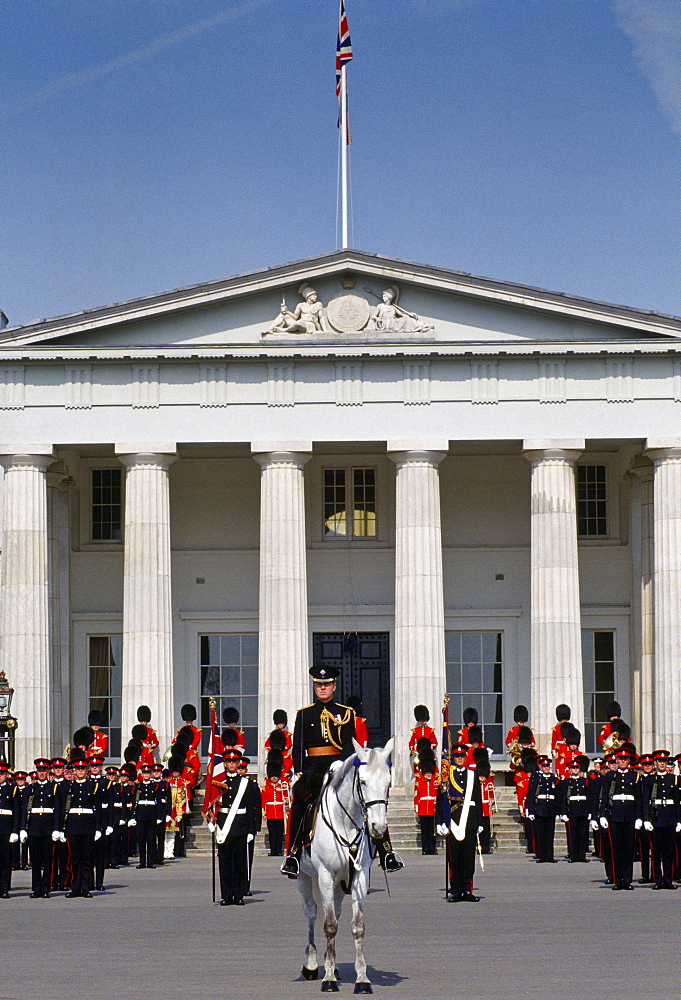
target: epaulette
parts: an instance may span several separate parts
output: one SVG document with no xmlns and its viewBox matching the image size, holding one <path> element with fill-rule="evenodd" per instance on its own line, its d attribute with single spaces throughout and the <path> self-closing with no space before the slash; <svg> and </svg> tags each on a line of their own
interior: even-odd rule
<svg viewBox="0 0 681 1000">
<path fill-rule="evenodd" d="M 337 707 L 353 712 L 353 714 L 356 714 L 354 709 L 349 706 L 336 702 Z"/>
<path fill-rule="evenodd" d="M 305 706 L 304 707 L 299 710 L 301 711 L 305 711 L 306 709 L 313 708 L 315 703 L 312 703 L 312 704 Z"/>
</svg>

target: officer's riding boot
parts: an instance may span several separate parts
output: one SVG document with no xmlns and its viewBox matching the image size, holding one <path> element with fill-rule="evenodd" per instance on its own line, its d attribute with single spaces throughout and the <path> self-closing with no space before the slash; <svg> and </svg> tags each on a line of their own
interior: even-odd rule
<svg viewBox="0 0 681 1000">
<path fill-rule="evenodd" d="M 389 873 L 396 872 L 403 868 L 404 864 L 401 858 L 393 851 L 389 836 L 387 829 L 386 832 L 382 838 L 372 838 L 376 846 L 380 867 L 385 871 Z"/>
<path fill-rule="evenodd" d="M 298 879 L 302 849 L 304 819 L 305 815 L 305 803 L 302 804 L 302 812 L 299 804 L 294 800 L 291 808 L 290 823 L 291 837 L 289 850 L 280 871 L 293 879 Z"/>
</svg>

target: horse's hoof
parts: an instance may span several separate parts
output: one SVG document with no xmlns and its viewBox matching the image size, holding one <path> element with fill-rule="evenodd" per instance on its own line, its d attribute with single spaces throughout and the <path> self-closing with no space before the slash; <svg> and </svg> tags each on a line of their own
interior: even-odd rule
<svg viewBox="0 0 681 1000">
<path fill-rule="evenodd" d="M 326 980 L 321 983 L 321 992 L 339 992 L 339 986 L 335 980 Z"/>
<path fill-rule="evenodd" d="M 354 994 L 372 994 L 373 990 L 371 984 L 368 982 L 356 982 L 354 989 Z"/>
<path fill-rule="evenodd" d="M 306 967 L 302 967 L 302 974 L 307 981 L 317 980 L 319 971 L 318 968 L 312 969 Z"/>
</svg>

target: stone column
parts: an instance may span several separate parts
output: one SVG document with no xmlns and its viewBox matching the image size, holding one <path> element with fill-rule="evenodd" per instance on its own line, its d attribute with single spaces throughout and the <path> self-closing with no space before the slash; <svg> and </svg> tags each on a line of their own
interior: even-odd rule
<svg viewBox="0 0 681 1000">
<path fill-rule="evenodd" d="M 52 717 L 53 752 L 60 755 L 71 739 L 70 696 L 70 525 L 69 492 L 72 481 L 64 464 L 59 462 L 47 473 L 48 519 L 48 558 L 50 589 L 50 634 L 51 654 L 50 697 Z"/>
<path fill-rule="evenodd" d="M 654 625 L 654 712 L 655 742 L 675 754 L 681 750 L 681 481 L 681 440 L 662 441 L 647 439 L 647 454 L 654 462 L 653 501 L 653 531 L 654 543 L 653 586 Z"/>
<path fill-rule="evenodd" d="M 633 649 L 632 692 L 632 737 L 637 746 L 644 749 L 651 749 L 657 746 L 654 725 L 654 619 L 653 596 L 653 463 L 648 459 L 640 455 L 633 462 L 629 471 L 631 486 L 632 612 L 632 644 Z"/>
<path fill-rule="evenodd" d="M 556 704 L 567 703 L 572 711 L 571 720 L 584 736 L 584 701 L 581 644 L 580 600 L 578 566 L 575 463 L 585 444 L 584 440 L 526 440 L 523 444 L 525 456 L 531 463 L 531 719 L 540 752 L 550 751 L 550 732 L 556 722 L 555 710 Z"/>
<path fill-rule="evenodd" d="M 46 468 L 55 460 L 52 445 L 0 446 L 0 460 L 5 469 L 4 486 L 2 609 L 2 663 L 15 693 L 11 712 L 18 720 L 15 749 L 17 766 L 30 769 L 35 757 L 52 751 L 52 721 L 50 701 L 49 577 L 48 570 L 48 533 Z"/>
<path fill-rule="evenodd" d="M 311 702 L 311 684 L 309 673 L 305 512 L 304 495 L 304 467 L 312 453 L 312 442 L 254 442 L 251 446 L 254 458 L 261 468 L 258 720 L 260 747 L 273 727 L 272 714 L 277 707 L 286 710 L 292 726 L 297 709 Z"/>
<path fill-rule="evenodd" d="M 439 464 L 446 456 L 450 444 L 445 440 L 425 442 L 388 441 L 388 455 L 396 463 L 396 527 L 394 691 L 395 783 L 403 786 L 411 781 L 408 744 L 413 722 L 413 707 L 421 702 L 430 709 L 432 726 L 438 734 L 446 685 L 442 551 L 439 476 Z"/>
<path fill-rule="evenodd" d="M 166 750 L 174 730 L 171 583 L 171 550 L 169 496 L 169 467 L 176 458 L 176 444 L 117 444 L 114 451 L 126 468 L 125 487 L 122 706 L 122 745 L 126 745 L 133 725 L 137 723 L 136 710 L 140 704 L 149 705 L 152 713 L 152 726 L 157 730 L 161 754 Z"/>
</svg>

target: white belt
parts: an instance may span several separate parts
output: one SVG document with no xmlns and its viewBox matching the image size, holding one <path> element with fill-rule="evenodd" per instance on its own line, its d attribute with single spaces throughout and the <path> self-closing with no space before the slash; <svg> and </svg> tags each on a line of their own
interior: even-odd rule
<svg viewBox="0 0 681 1000">
<path fill-rule="evenodd" d="M 113 803 L 114 808 L 122 808 L 122 802 L 118 801 L 117 801 Z"/>
<path fill-rule="evenodd" d="M 140 805 L 157 805 L 157 804 L 156 800 L 139 800 L 137 804 Z"/>
<path fill-rule="evenodd" d="M 418 797 L 418 801 L 420 801 L 435 800 L 435 796 L 426 795 Z"/>
<path fill-rule="evenodd" d="M 40 815 L 47 814 L 52 814 L 54 811 L 54 809 L 50 807 L 39 807 L 31 809 L 31 816 L 36 814 Z"/>
<path fill-rule="evenodd" d="M 536 799 L 552 800 L 556 797 L 554 795 L 542 794 L 538 795 L 536 795 Z"/>
<path fill-rule="evenodd" d="M 655 799 L 653 803 L 656 806 L 671 806 L 675 805 L 675 801 L 668 799 Z"/>
<path fill-rule="evenodd" d="M 236 811 L 236 815 L 241 815 L 246 814 L 247 811 L 245 807 L 243 808 L 238 808 Z M 230 807 L 222 807 L 217 810 L 221 813 L 227 813 L 230 811 Z"/>
<path fill-rule="evenodd" d="M 586 801 L 587 796 L 583 795 L 574 795 L 569 797 L 569 801 L 571 802 L 578 801 Z"/>
<path fill-rule="evenodd" d="M 283 808 L 284 803 L 281 801 L 270 801 L 265 803 L 266 806 L 282 806 Z"/>
<path fill-rule="evenodd" d="M 612 798 L 613 801 L 635 801 L 635 796 L 630 794 L 615 794 Z"/>
<path fill-rule="evenodd" d="M 80 807 L 76 807 L 69 810 L 69 815 L 73 814 L 80 815 L 84 815 L 93 814 L 94 810 L 92 808 Z"/>
<path fill-rule="evenodd" d="M 0 809 L 0 815 L 6 815 L 10 816 L 13 815 L 13 811 L 11 810 L 4 809 Z"/>
</svg>

